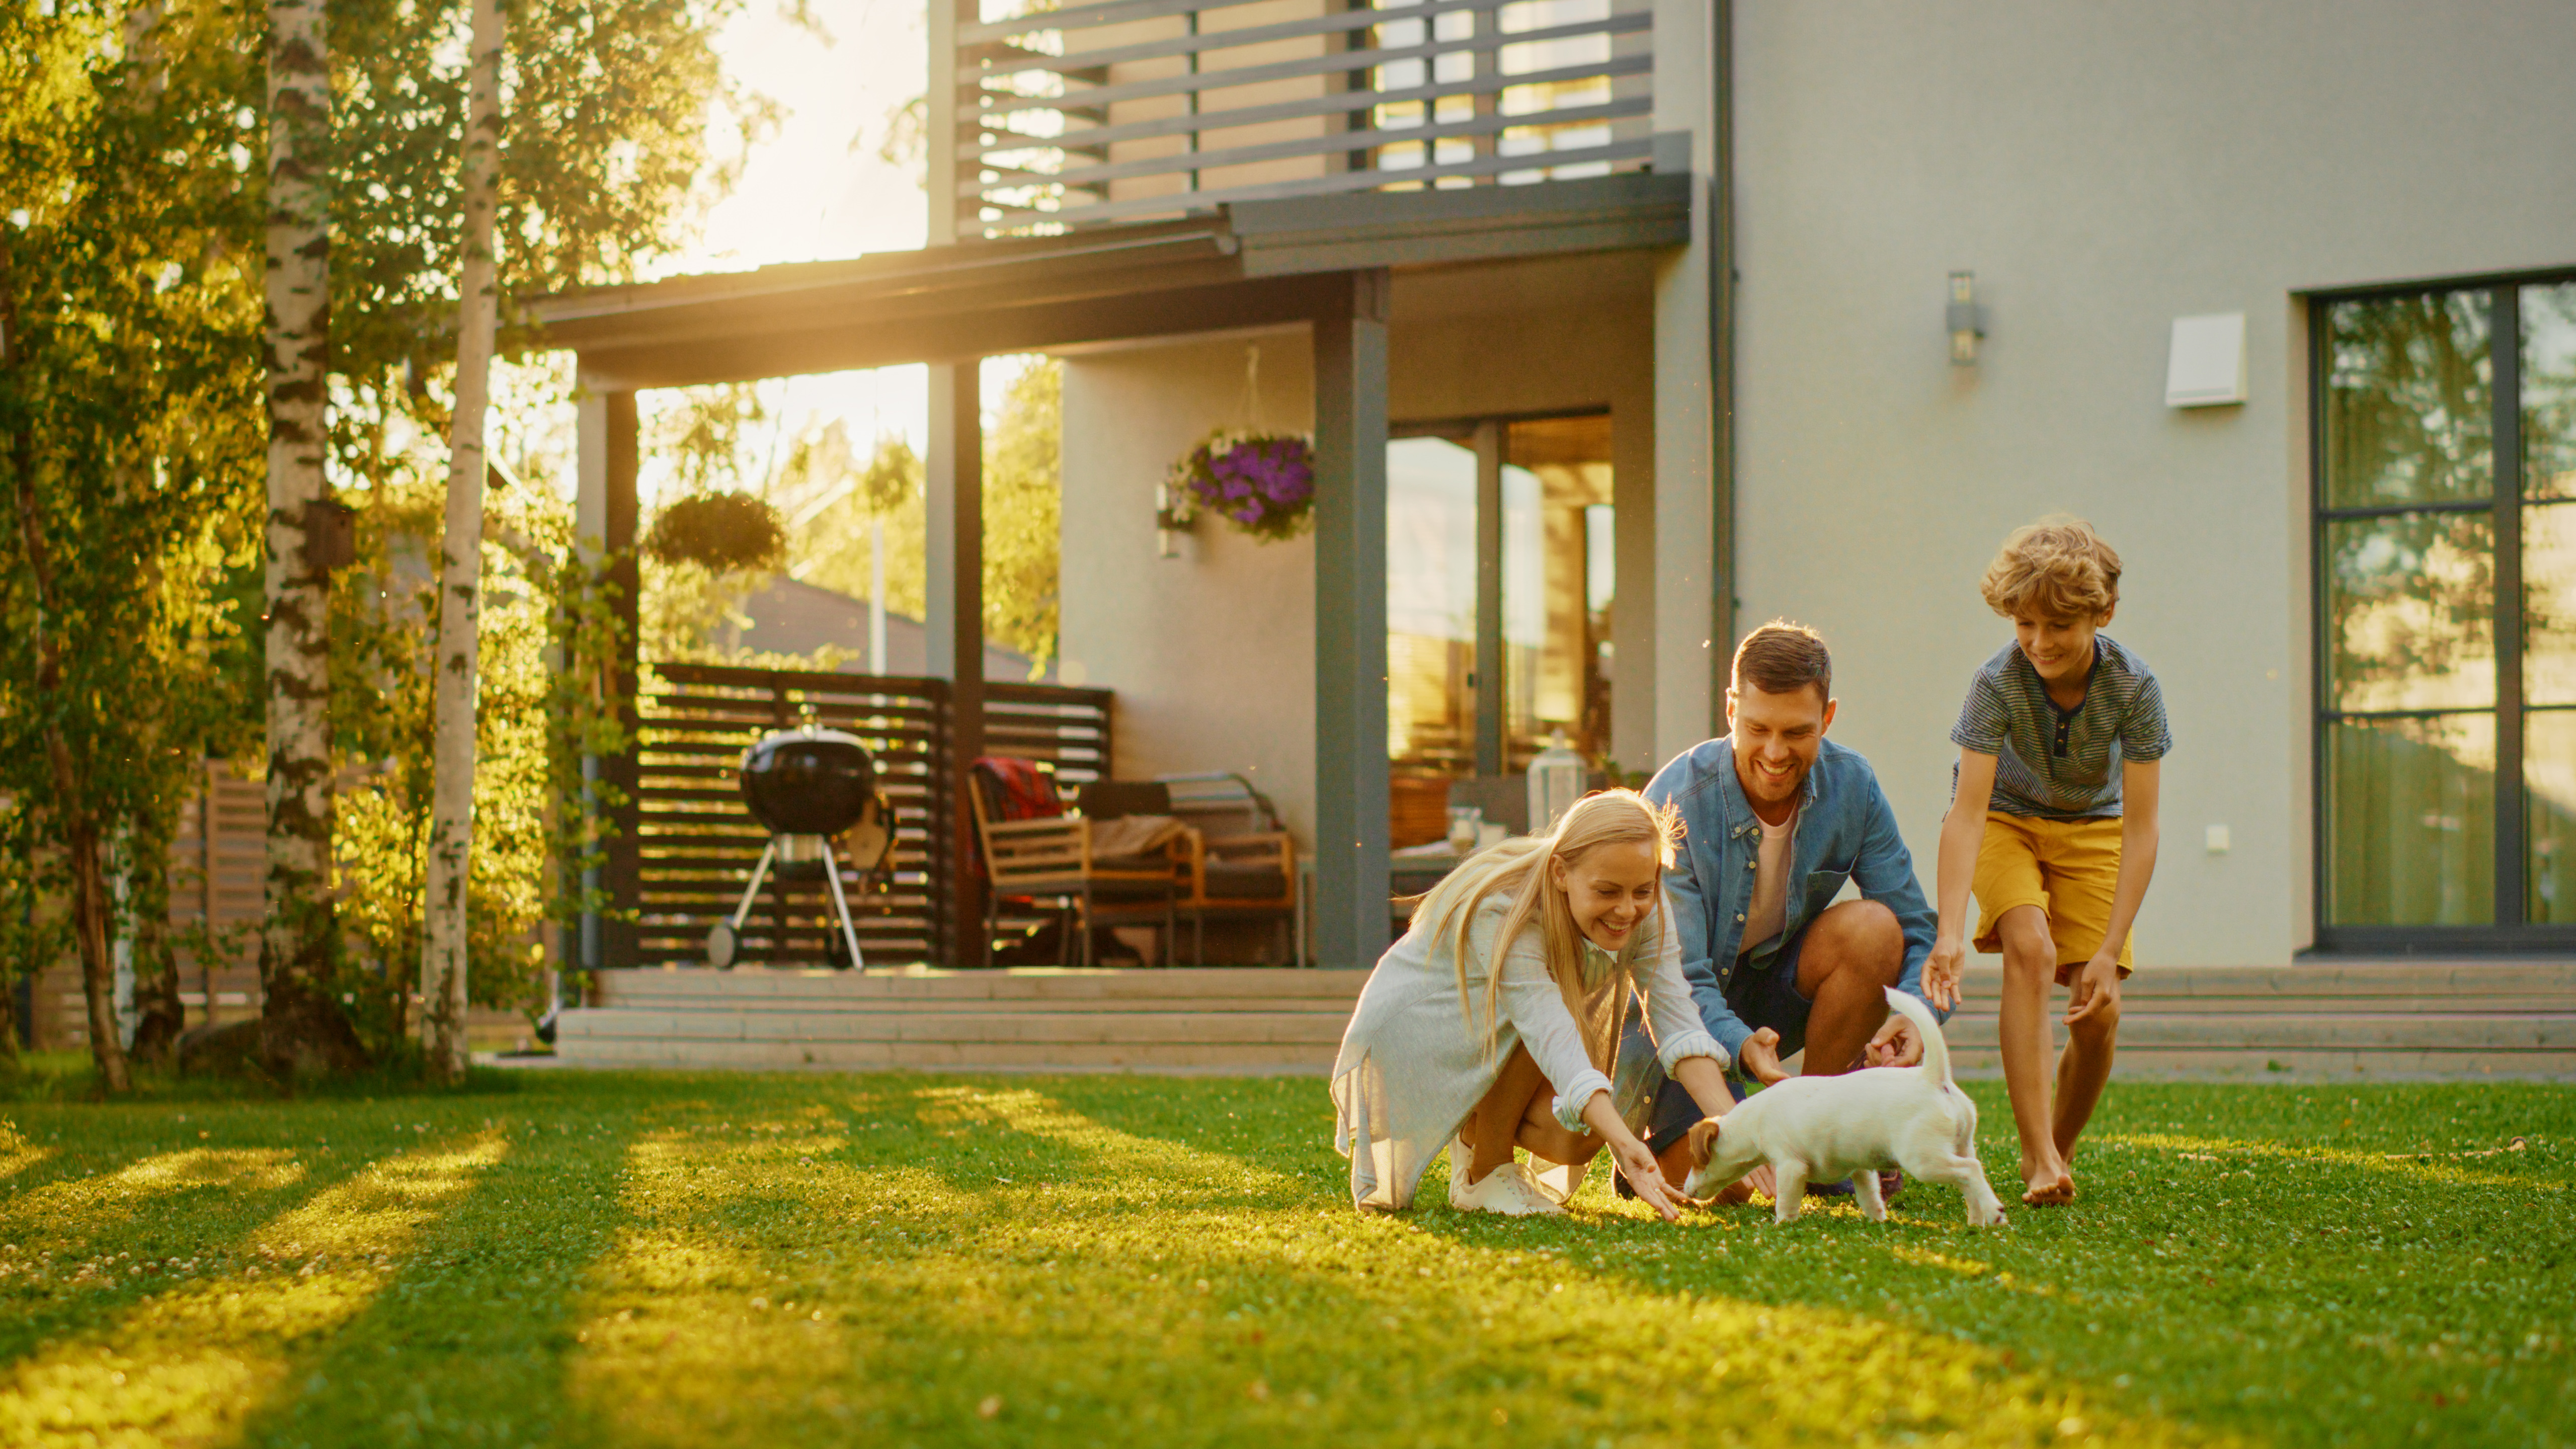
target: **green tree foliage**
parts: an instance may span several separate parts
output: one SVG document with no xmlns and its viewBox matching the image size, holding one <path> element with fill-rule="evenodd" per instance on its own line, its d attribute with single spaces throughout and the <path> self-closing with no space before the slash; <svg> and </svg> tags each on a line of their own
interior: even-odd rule
<svg viewBox="0 0 2576 1449">
<path fill-rule="evenodd" d="M 886 534 L 886 603 L 890 611 L 921 618 L 927 607 L 926 471 L 922 461 L 899 435 L 882 438 L 863 456 L 837 418 L 799 436 L 778 469 L 776 487 L 790 524 L 786 573 L 793 578 L 863 599 L 874 590 L 873 533 L 881 523 Z M 1056 653 L 1060 539 L 1061 365 L 1050 357 L 1021 358 L 984 436 L 984 609 L 986 637 L 1030 656 L 1041 670 Z M 689 628 L 685 611 L 673 607 L 662 615 L 675 643 Z M 715 632 L 701 624 L 699 639 Z"/>
<path fill-rule="evenodd" d="M 0 532 L 0 792 L 22 813 L 12 868 L 79 886 L 84 828 L 131 862 L 164 847 L 204 754 L 248 748 L 258 716 L 241 689 L 242 626 L 229 576 L 255 566 L 261 449 L 259 199 L 244 105 L 260 74 L 239 39 L 258 11 L 215 4 L 127 32 L 119 10 L 13 0 L 0 15 L 0 187 L 11 211 L 0 222 L 0 314 L 10 318 L 0 381 L 0 444 L 15 527 Z M 159 870 L 129 870 L 128 913 L 167 909 Z M 92 1008 L 90 1033 L 103 1062 L 115 1027 Z M 175 1007 L 175 984 L 157 972 L 146 997 Z M 46 669 L 43 641 L 74 641 Z M 166 1019 L 141 1044 L 166 1045 Z"/>
<path fill-rule="evenodd" d="M 56 688 L 40 691 L 24 528 L 0 529 L 0 871 L 0 898 L 61 889 L 66 823 L 82 809 L 137 863 L 167 843 L 204 757 L 259 751 L 258 572 L 262 555 L 263 5 L 211 0 L 130 14 L 96 0 L 0 0 L 0 256 L 19 315 L 0 382 L 0 468 L 30 486 L 34 535 L 53 541 L 60 598 L 44 622 L 76 639 Z M 333 584 L 334 760 L 359 779 L 333 845 L 356 943 L 338 968 L 365 1024 L 395 1030 L 419 929 L 409 791 L 427 792 L 427 631 L 418 600 L 435 547 L 454 313 L 467 16 L 462 0 L 343 0 L 333 8 L 331 478 L 360 513 L 366 556 Z M 500 267 L 505 296 L 630 279 L 640 262 L 681 242 L 700 204 L 729 185 L 739 159 L 710 156 L 703 137 L 710 104 L 731 105 L 755 133 L 766 112 L 723 80 L 712 41 L 736 0 L 519 0 L 505 75 Z M 487 824 L 473 874 L 477 998 L 502 1002 L 527 983 L 533 927 L 581 903 L 549 879 L 547 822 L 571 829 L 578 755 L 614 732 L 600 703 L 607 612 L 574 570 L 569 509 L 538 489 L 495 501 L 501 547 L 485 661 L 478 810 Z M 566 414 L 573 384 L 563 370 L 519 369 L 518 407 Z M 38 736 L 58 727 L 84 768 L 82 800 L 65 799 Z M 0 977 L 60 948 L 43 913 Z M 130 910 L 153 915 L 162 872 L 135 868 Z"/>
</svg>

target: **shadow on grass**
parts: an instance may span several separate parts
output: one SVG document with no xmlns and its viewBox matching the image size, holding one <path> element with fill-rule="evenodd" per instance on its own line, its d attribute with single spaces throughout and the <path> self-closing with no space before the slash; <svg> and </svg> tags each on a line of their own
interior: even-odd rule
<svg viewBox="0 0 2576 1449">
<path fill-rule="evenodd" d="M 840 1093 L 831 1122 L 802 1112 L 758 1124 L 681 1124 L 637 1141 L 626 1241 L 598 1270 L 565 1386 L 591 1442 L 634 1444 L 922 1443 L 935 1444 L 1371 1442 L 1486 1445 L 1507 1424 L 1551 1442 L 1687 1441 L 1719 1384 L 1747 1423 L 1769 1415 L 1791 1431 L 1848 1437 L 1855 1423 L 1990 1444 L 2102 1431 L 2139 1444 L 2202 1439 L 2135 1412 L 2100 1416 L 2085 1393 L 2004 1368 L 1992 1352 L 1848 1313 L 1669 1295 L 1518 1250 L 1563 1237 L 1563 1225 L 1497 1224 L 1490 1243 L 1450 1241 L 1412 1221 L 1361 1218 L 1296 1168 L 1313 1162 L 1312 1132 L 1247 1084 L 1223 1083 L 1212 1116 L 1176 1124 L 1156 1096 L 1113 1084 L 874 1081 Z M 917 1154 L 962 1122 L 997 1144 L 1052 1141 L 1076 1171 L 1043 1187 L 994 1183 L 978 1162 L 932 1166 Z M 1245 1150 L 1209 1151 L 1211 1120 Z M 930 1134 L 918 1141 L 882 1124 L 909 1116 Z M 1743 1352 L 1777 1332 L 1776 1349 Z"/>
<path fill-rule="evenodd" d="M 240 1438 L 243 1444 L 364 1444 L 379 1449 L 411 1445 L 516 1445 L 562 1442 L 577 1431 L 559 1389 L 563 1356 L 575 1347 L 574 1312 L 590 1274 L 621 1232 L 620 1179 L 646 1110 L 602 1132 L 513 1132 L 510 1150 L 417 1236 L 410 1259 L 362 1309 L 321 1342 L 301 1347 L 273 1395 L 251 1415 Z"/>
</svg>

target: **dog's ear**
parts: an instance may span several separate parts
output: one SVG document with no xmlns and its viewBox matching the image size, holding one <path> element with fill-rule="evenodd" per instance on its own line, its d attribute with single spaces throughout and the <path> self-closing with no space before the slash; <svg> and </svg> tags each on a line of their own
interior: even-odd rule
<svg viewBox="0 0 2576 1449">
<path fill-rule="evenodd" d="M 1686 1140 L 1689 1158 L 1694 1168 L 1705 1168 L 1711 1159 L 1722 1130 L 1721 1118 L 1707 1118 L 1689 1127 Z"/>
</svg>

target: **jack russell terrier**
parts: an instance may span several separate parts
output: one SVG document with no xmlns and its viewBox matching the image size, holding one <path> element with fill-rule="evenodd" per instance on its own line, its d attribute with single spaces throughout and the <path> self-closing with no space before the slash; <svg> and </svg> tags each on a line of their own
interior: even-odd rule
<svg viewBox="0 0 2576 1449">
<path fill-rule="evenodd" d="M 1776 1222 L 1787 1223 L 1799 1215 L 1807 1182 L 1852 1178 L 1855 1196 L 1868 1220 L 1882 1222 L 1887 1214 L 1877 1169 L 1895 1167 L 1921 1181 L 1952 1183 L 1964 1193 L 1970 1225 L 2002 1226 L 2006 1215 L 1975 1154 L 1976 1107 L 1952 1080 L 1944 1036 L 1928 1008 L 1909 995 L 1888 989 L 1889 1004 L 1911 1021 L 1925 1043 L 1920 1067 L 1867 1069 L 1838 1076 L 1799 1076 L 1771 1085 L 1720 1118 L 1707 1118 L 1690 1128 L 1687 1141 L 1693 1168 L 1683 1187 L 1684 1196 L 1697 1197 L 1741 1178 L 1755 1164 L 1768 1161 L 1776 1174 Z"/>
</svg>

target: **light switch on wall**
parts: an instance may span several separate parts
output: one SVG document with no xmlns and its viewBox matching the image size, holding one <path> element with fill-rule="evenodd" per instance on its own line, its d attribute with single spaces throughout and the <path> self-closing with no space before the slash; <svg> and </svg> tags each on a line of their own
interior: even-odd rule
<svg viewBox="0 0 2576 1449">
<path fill-rule="evenodd" d="M 2228 853 L 2231 847 L 2229 826 L 2222 824 L 2213 824 L 2206 827 L 2205 842 L 2207 852 L 2214 855 Z"/>
</svg>

